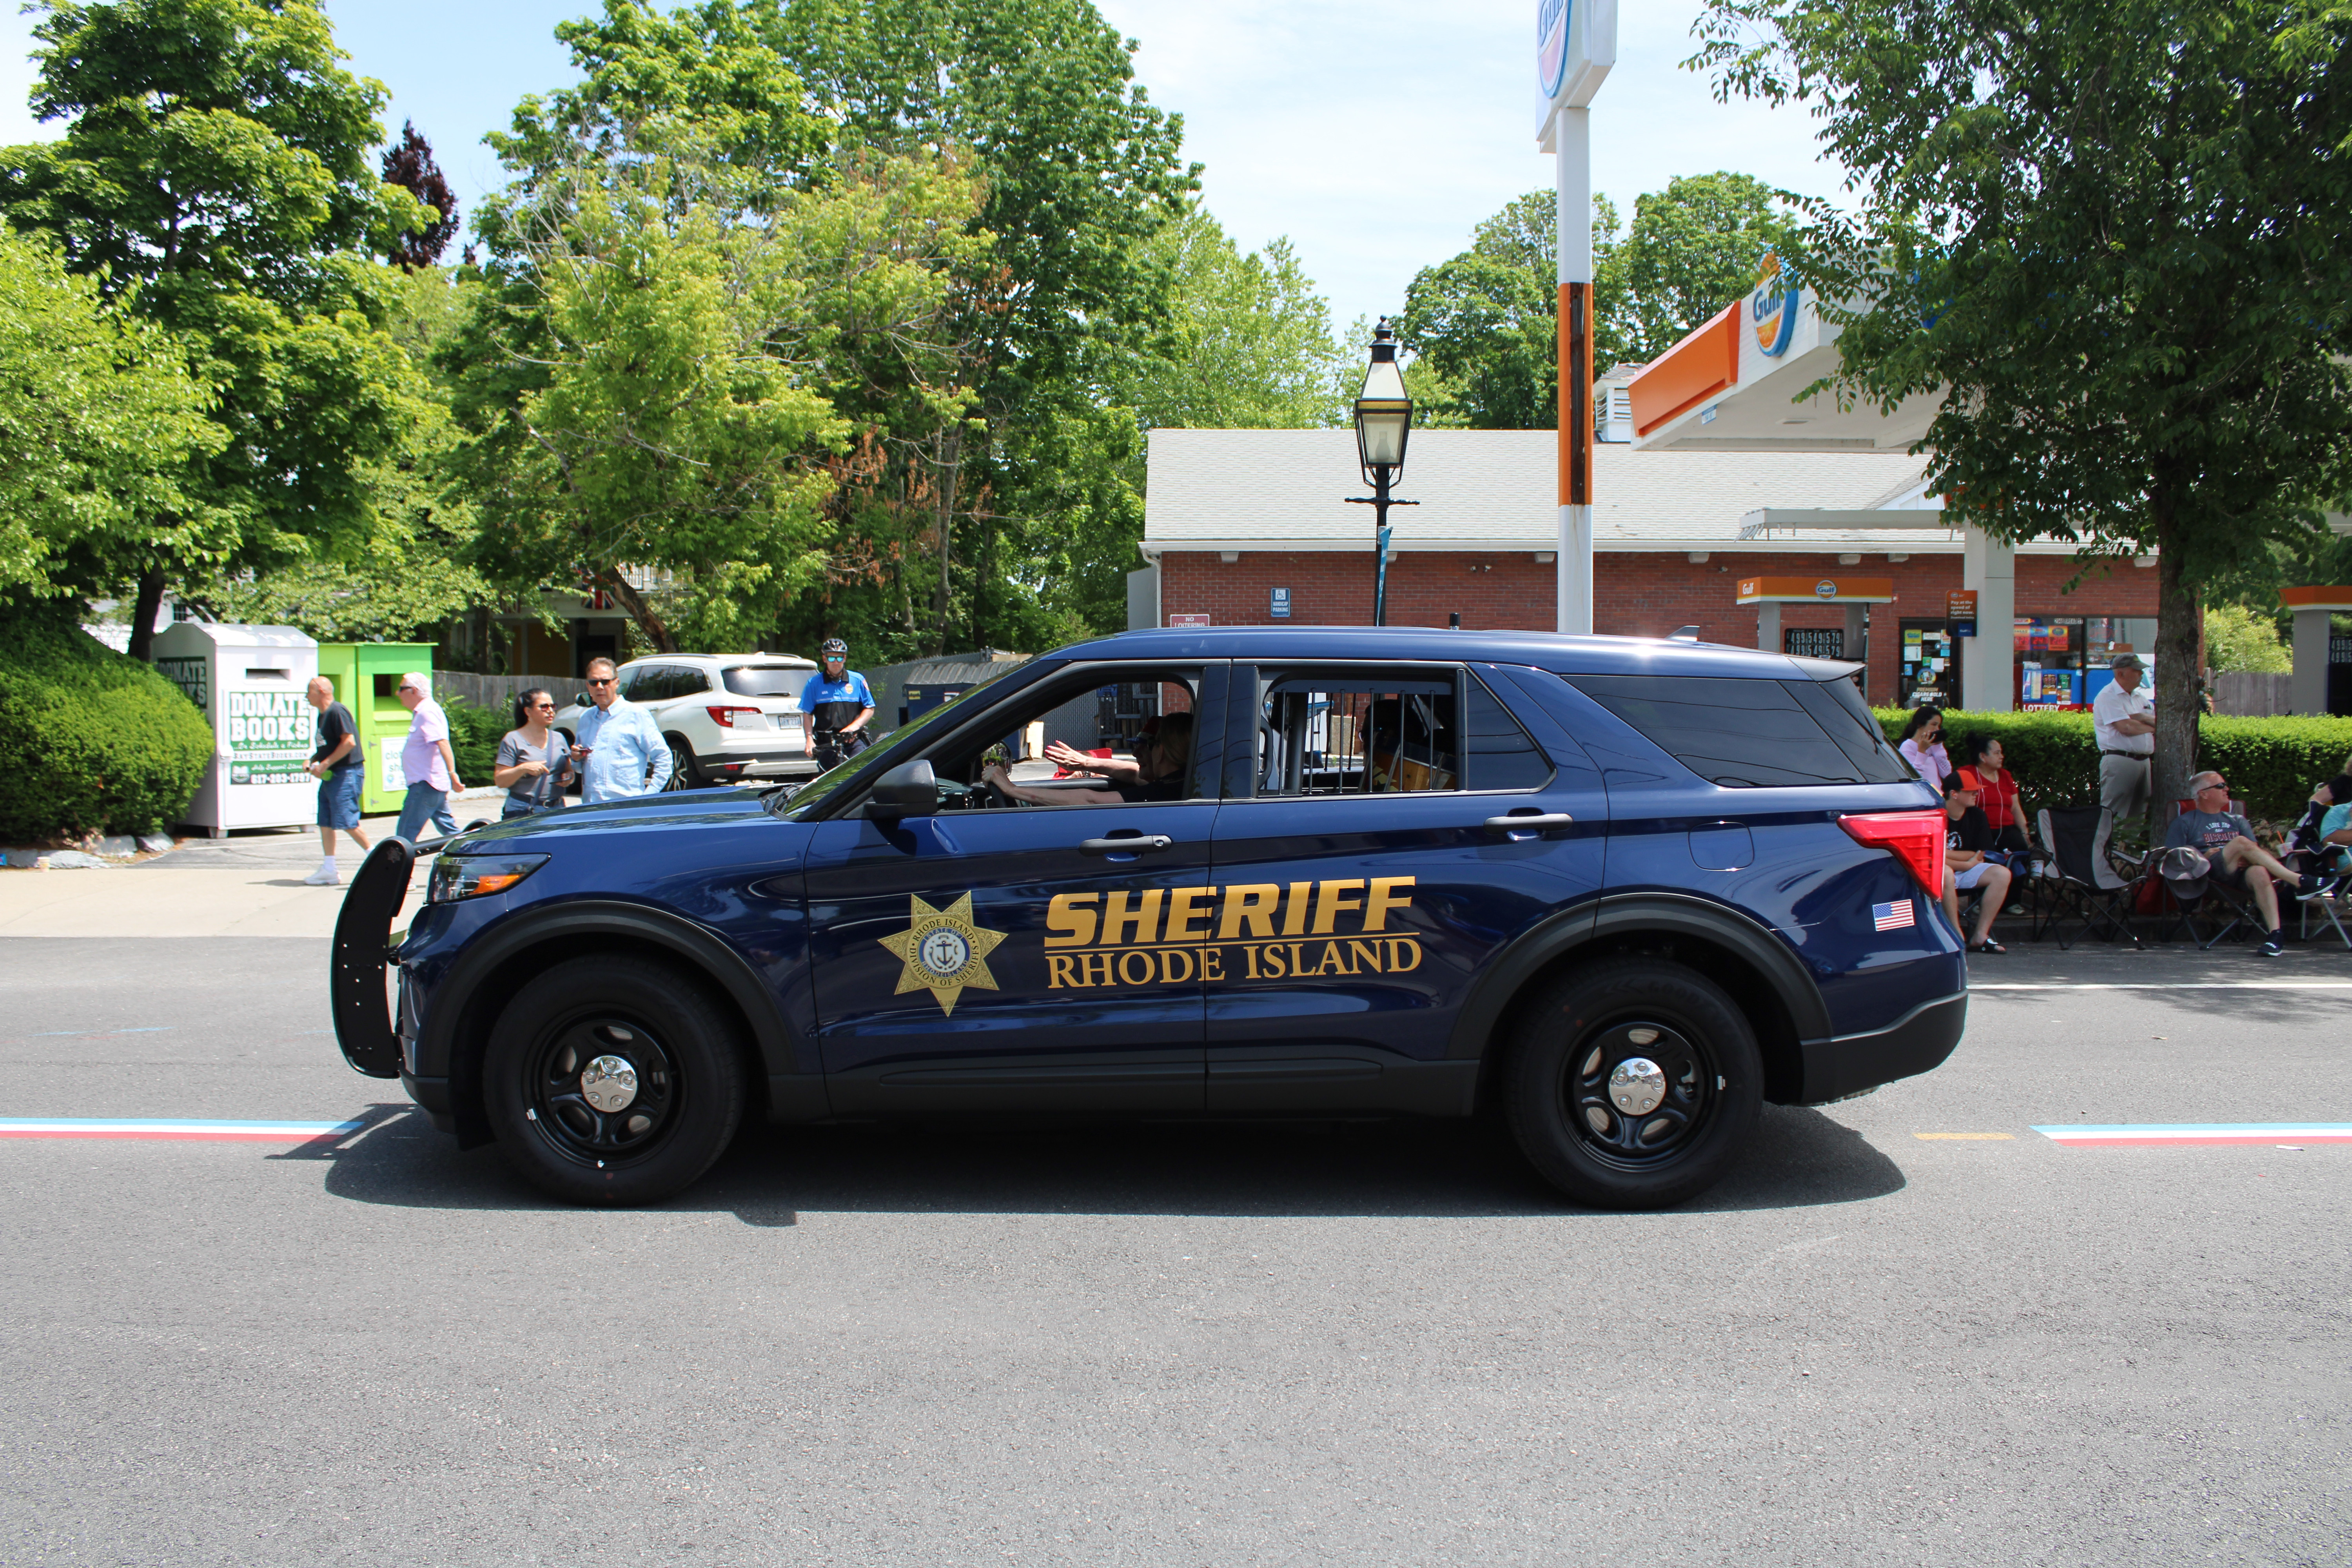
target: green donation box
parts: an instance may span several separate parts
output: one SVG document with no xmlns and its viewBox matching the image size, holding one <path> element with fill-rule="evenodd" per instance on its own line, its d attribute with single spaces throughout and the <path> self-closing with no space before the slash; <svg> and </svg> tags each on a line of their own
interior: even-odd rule
<svg viewBox="0 0 2352 1568">
<path fill-rule="evenodd" d="M 410 728 L 411 715 L 397 698 L 402 675 L 415 670 L 431 675 L 434 645 L 391 643 L 325 643 L 318 646 L 318 671 L 333 684 L 335 698 L 353 713 L 363 767 L 362 810 L 368 815 L 396 813 L 403 804 L 406 788 L 399 766 L 399 753 Z"/>
</svg>

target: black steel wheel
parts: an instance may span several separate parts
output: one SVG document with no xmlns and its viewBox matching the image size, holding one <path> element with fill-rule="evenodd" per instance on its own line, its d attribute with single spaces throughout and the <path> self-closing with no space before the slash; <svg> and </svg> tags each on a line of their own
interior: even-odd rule
<svg viewBox="0 0 2352 1568">
<path fill-rule="evenodd" d="M 497 1024 L 482 1068 L 485 1106 L 501 1149 L 521 1174 L 549 1193 L 578 1203 L 641 1205 L 667 1197 L 698 1179 L 727 1147 L 740 1125 L 746 1096 L 748 1047 L 740 1020 L 691 975 L 662 960 L 609 953 L 570 960 L 536 976 L 518 992 Z"/>
<path fill-rule="evenodd" d="M 1660 959 L 1621 956 L 1580 967 L 1553 984 L 1521 1014 L 1506 1066 L 1505 1103 L 1517 1142 L 1539 1173 L 1577 1202 L 1608 1208 L 1654 1208 L 1682 1201 L 1715 1184 L 1746 1142 L 1761 1110 L 1761 1062 L 1751 1026 L 1726 993 L 1690 967 Z"/>
<path fill-rule="evenodd" d="M 691 750 L 685 742 L 674 736 L 667 739 L 671 760 L 671 770 L 663 788 L 664 794 L 703 787 Z"/>
</svg>

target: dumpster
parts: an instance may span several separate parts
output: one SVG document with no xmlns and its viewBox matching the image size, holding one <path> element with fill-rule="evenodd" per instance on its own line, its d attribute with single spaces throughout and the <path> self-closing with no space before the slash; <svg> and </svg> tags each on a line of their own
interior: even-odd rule
<svg viewBox="0 0 2352 1568">
<path fill-rule="evenodd" d="M 215 731 L 214 757 L 181 820 L 219 837 L 230 829 L 312 825 L 316 819 L 318 782 L 303 769 L 315 746 L 315 711 L 306 700 L 308 682 L 317 671 L 317 644 L 295 627 L 184 622 L 174 622 L 153 637 L 153 664 L 195 702 Z"/>
<path fill-rule="evenodd" d="M 411 715 L 397 698 L 401 675 L 413 671 L 432 673 L 434 645 L 416 643 L 327 643 L 319 646 L 319 672 L 333 683 L 336 698 L 352 712 L 357 732 L 357 746 L 363 762 L 362 808 L 365 815 L 396 814 L 404 801 L 405 784 L 399 766 L 399 752 L 411 725 Z"/>
</svg>

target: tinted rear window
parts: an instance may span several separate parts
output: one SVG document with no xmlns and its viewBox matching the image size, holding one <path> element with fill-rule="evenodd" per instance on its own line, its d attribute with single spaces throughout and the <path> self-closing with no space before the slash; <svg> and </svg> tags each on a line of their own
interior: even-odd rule
<svg viewBox="0 0 2352 1568">
<path fill-rule="evenodd" d="M 1578 676 L 1569 682 L 1699 775 L 1726 787 L 1797 786 L 1824 784 L 1896 783 L 1913 776 L 1878 734 L 1856 696 L 1850 705 L 1835 691 L 1811 681 L 1652 676 Z"/>
<path fill-rule="evenodd" d="M 722 678 L 726 690 L 736 695 L 753 697 L 796 697 L 814 672 L 794 667 L 776 666 L 738 666 L 725 668 Z"/>
</svg>

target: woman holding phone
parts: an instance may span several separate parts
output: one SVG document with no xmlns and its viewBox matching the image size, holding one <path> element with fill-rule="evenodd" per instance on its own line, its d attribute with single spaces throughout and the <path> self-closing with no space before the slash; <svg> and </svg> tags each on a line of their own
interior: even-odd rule
<svg viewBox="0 0 2352 1568">
<path fill-rule="evenodd" d="M 551 728 L 556 707 L 550 693 L 542 689 L 530 689 L 516 699 L 517 727 L 502 737 L 497 755 L 493 782 L 509 792 L 500 812 L 501 820 L 551 811 L 562 805 L 562 792 L 573 778 L 573 765 L 564 738 Z"/>
</svg>

